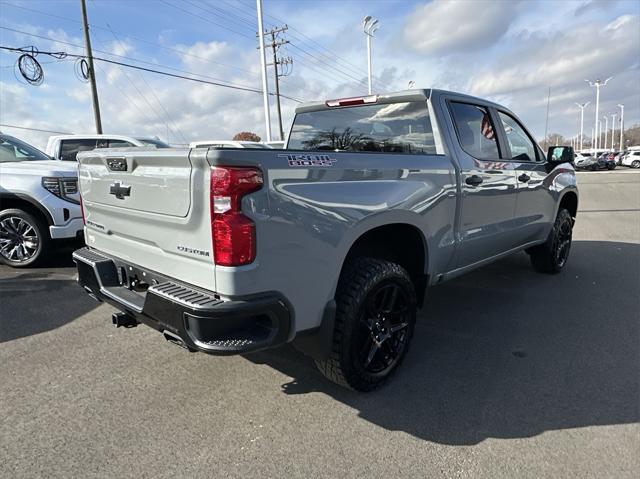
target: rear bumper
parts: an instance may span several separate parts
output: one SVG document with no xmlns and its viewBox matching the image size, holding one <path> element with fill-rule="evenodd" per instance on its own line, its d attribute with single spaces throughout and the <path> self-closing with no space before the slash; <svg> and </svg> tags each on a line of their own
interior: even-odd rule
<svg viewBox="0 0 640 479">
<path fill-rule="evenodd" d="M 72 254 L 78 268 L 78 283 L 96 299 L 109 303 L 136 320 L 164 333 L 166 338 L 172 338 L 191 350 L 220 355 L 238 354 L 277 346 L 286 342 L 291 328 L 291 314 L 285 298 L 277 293 L 268 293 L 224 301 L 215 293 L 201 290 L 88 248 L 82 248 Z M 151 284 L 144 293 L 134 291 L 130 286 L 133 277 L 143 278 Z"/>
<path fill-rule="evenodd" d="M 56 239 L 77 238 L 82 237 L 82 234 L 84 226 L 82 218 L 73 218 L 63 225 L 53 225 L 49 227 L 50 235 L 52 239 Z"/>
</svg>

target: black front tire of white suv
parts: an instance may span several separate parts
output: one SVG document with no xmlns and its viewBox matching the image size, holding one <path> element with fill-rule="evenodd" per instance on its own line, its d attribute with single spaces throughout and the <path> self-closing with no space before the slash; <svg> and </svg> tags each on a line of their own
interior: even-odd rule
<svg viewBox="0 0 640 479">
<path fill-rule="evenodd" d="M 31 214 L 19 209 L 8 209 L 0 211 L 0 263 L 18 268 L 33 266 L 43 261 L 48 253 L 51 241 L 45 223 Z"/>
</svg>

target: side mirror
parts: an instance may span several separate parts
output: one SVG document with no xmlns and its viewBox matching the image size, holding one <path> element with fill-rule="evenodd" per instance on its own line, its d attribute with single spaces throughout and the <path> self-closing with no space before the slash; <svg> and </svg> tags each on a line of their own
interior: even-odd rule
<svg viewBox="0 0 640 479">
<path fill-rule="evenodd" d="M 548 148 L 547 157 L 547 163 L 551 164 L 554 166 L 563 163 L 574 163 L 575 156 L 573 148 L 569 146 L 552 146 Z"/>
</svg>

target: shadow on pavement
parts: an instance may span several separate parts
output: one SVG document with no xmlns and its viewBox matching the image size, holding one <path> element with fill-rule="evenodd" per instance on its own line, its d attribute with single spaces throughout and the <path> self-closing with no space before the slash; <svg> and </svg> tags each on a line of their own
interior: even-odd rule
<svg viewBox="0 0 640 479">
<path fill-rule="evenodd" d="M 81 290 L 74 279 L 65 279 L 49 278 L 49 273 L 36 269 L 31 269 L 10 277 L 0 279 L 0 343 L 52 330 L 72 321 L 100 305 Z M 55 298 L 61 299 L 56 302 Z"/>
<path fill-rule="evenodd" d="M 359 411 L 359 417 L 389 430 L 403 431 L 416 437 L 445 444 L 472 445 L 490 437 L 501 438 L 529 437 L 549 430 L 639 422 L 639 292 L 640 244 L 575 240 L 567 270 L 554 277 L 533 272 L 525 253 L 519 254 L 429 290 L 426 306 L 421 312 L 409 354 L 395 377 L 382 389 L 366 395 L 339 388 L 326 380 L 314 368 L 312 361 L 290 347 L 246 356 L 251 361 L 270 365 L 295 379 L 281 386 L 284 394 L 325 393 Z"/>
</svg>

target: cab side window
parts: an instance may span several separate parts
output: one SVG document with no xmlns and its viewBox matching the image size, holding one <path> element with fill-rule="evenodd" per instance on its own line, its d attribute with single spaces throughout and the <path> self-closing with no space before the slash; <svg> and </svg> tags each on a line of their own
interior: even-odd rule
<svg viewBox="0 0 640 479">
<path fill-rule="evenodd" d="M 450 107 L 459 142 L 463 150 L 470 155 L 477 159 L 484 160 L 494 160 L 500 158 L 499 150 L 494 127 L 487 108 L 481 106 L 457 102 L 451 102 Z"/>
<path fill-rule="evenodd" d="M 502 112 L 498 112 L 509 146 L 511 153 L 511 160 L 519 162 L 528 161 L 530 162 L 538 160 L 536 144 L 531 139 L 522 126 L 511 116 Z"/>
<path fill-rule="evenodd" d="M 109 141 L 109 148 L 118 148 L 133 147 L 134 145 L 127 141 L 121 140 L 116 140 L 112 139 L 110 140 Z"/>
</svg>

